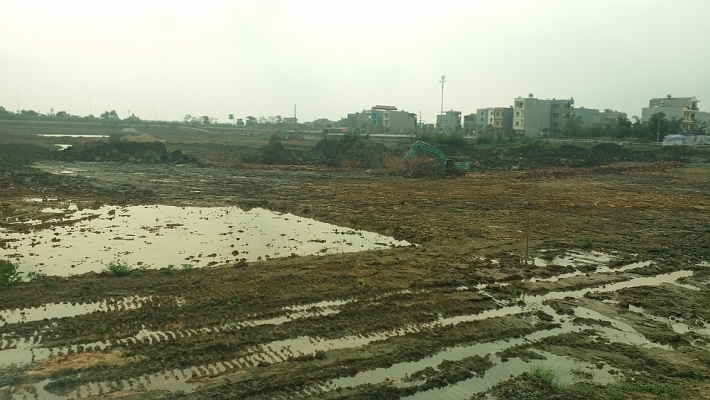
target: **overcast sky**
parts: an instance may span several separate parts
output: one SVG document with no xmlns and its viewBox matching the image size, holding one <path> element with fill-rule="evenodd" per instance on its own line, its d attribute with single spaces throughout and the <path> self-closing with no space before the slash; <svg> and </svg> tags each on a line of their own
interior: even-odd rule
<svg viewBox="0 0 710 400">
<path fill-rule="evenodd" d="M 538 98 L 574 98 L 576 107 L 617 109 L 638 116 L 651 97 L 697 95 L 702 112 L 710 110 L 710 0 L 574 0 L 398 1 L 391 0 L 173 1 L 36 1 L 0 0 L 0 105 L 10 110 L 26 109 L 48 112 L 50 108 L 80 115 L 115 109 L 122 119 L 130 111 L 145 119 L 180 120 L 185 114 L 213 116 L 226 123 L 229 112 L 243 116 L 293 115 L 294 104 L 298 104 L 298 119 L 337 118 L 381 103 L 421 114 L 426 122 L 433 122 L 441 103 L 440 75 L 447 75 L 443 107 L 469 113 L 479 108 L 513 105 L 513 98 L 533 93 Z"/>
</svg>

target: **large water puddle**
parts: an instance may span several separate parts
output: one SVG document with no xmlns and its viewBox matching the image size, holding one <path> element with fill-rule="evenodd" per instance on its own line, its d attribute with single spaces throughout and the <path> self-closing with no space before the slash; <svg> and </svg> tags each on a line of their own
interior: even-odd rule
<svg viewBox="0 0 710 400">
<path fill-rule="evenodd" d="M 36 230 L 23 234 L 0 231 L 10 242 L 0 249 L 0 257 L 18 262 L 22 272 L 40 271 L 47 274 L 64 276 L 102 270 L 111 262 L 120 260 L 134 267 L 161 268 L 172 265 L 176 268 L 202 267 L 235 262 L 244 259 L 254 261 L 287 256 L 320 255 L 388 248 L 392 246 L 410 246 L 408 242 L 370 232 L 353 230 L 288 214 L 281 214 L 258 208 L 247 211 L 234 207 L 201 208 L 151 205 L 122 207 L 105 206 L 97 210 L 58 209 L 46 208 L 43 212 L 56 214 L 52 221 L 58 225 L 48 229 Z M 30 221 L 28 225 L 36 224 L 40 221 Z"/>
</svg>

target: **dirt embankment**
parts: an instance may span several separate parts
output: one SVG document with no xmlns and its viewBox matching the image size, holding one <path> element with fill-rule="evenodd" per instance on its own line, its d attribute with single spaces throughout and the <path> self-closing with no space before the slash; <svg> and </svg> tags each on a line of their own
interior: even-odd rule
<svg viewBox="0 0 710 400">
<path fill-rule="evenodd" d="M 663 147 L 651 150 L 639 150 L 611 143 L 604 143 L 587 148 L 570 145 L 563 145 L 558 148 L 550 148 L 536 144 L 522 147 L 478 148 L 472 145 L 468 147 L 439 146 L 442 151 L 456 161 L 467 162 L 473 171 L 523 170 L 552 167 L 594 167 L 623 162 L 649 162 L 666 161 L 684 163 L 707 163 L 710 159 L 710 149 L 683 147 Z M 385 169 L 394 174 L 415 177 L 445 177 L 441 171 L 428 171 L 435 166 L 417 161 L 404 162 L 403 156 L 408 149 L 407 144 L 401 144 L 394 148 L 390 148 L 370 140 L 350 140 L 326 138 L 317 143 L 311 150 L 285 148 L 281 142 L 274 140 L 244 159 L 245 162 L 276 165 L 324 165 L 330 167 L 340 167 L 378 169 Z M 421 159 L 427 159 L 426 155 L 421 155 Z"/>
<path fill-rule="evenodd" d="M 177 150 L 170 152 L 167 151 L 165 144 L 158 142 L 111 141 L 107 142 L 89 142 L 82 145 L 73 146 L 59 153 L 58 158 L 65 161 L 94 161 L 127 162 L 166 163 L 184 164 L 197 162 L 197 160 L 184 154 L 181 150 Z"/>
</svg>

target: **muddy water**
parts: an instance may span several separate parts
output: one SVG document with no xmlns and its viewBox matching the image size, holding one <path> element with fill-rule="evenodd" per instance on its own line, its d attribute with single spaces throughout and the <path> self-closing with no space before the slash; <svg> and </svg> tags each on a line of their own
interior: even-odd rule
<svg viewBox="0 0 710 400">
<path fill-rule="evenodd" d="M 686 323 L 682 318 L 678 318 L 671 316 L 670 318 L 666 318 L 654 315 L 639 307 L 633 305 L 629 305 L 629 310 L 642 315 L 646 318 L 665 324 L 671 328 L 675 332 L 679 334 L 684 334 L 690 332 L 705 336 L 710 336 L 710 326 L 703 321 L 699 321 L 695 324 Z"/>
<path fill-rule="evenodd" d="M 148 301 L 152 301 L 152 297 L 144 297 L 134 296 L 115 300 L 113 299 L 106 299 L 100 302 L 84 303 L 75 304 L 67 303 L 50 303 L 42 306 L 20 309 L 12 309 L 0 310 L 0 326 L 13 323 L 38 321 L 45 319 L 68 317 L 72 317 L 98 311 L 118 311 L 136 309 Z"/>
<path fill-rule="evenodd" d="M 649 261 L 631 263 L 617 268 L 611 268 L 607 265 L 609 261 L 615 259 L 615 256 L 608 254 L 594 251 L 588 252 L 582 252 L 570 251 L 562 256 L 556 257 L 552 260 L 548 261 L 538 258 L 533 258 L 533 264 L 537 266 L 555 266 L 574 267 L 574 271 L 546 278 L 531 278 L 527 281 L 532 283 L 539 282 L 555 282 L 559 280 L 572 277 L 586 274 L 587 273 L 576 268 L 592 266 L 596 267 L 595 273 L 606 273 L 623 272 L 648 266 L 653 263 Z"/>
<path fill-rule="evenodd" d="M 600 369 L 596 369 L 592 365 L 580 362 L 569 357 L 565 357 L 542 351 L 535 351 L 546 358 L 544 361 L 532 362 L 526 362 L 518 358 L 514 358 L 503 363 L 499 357 L 493 356 L 489 358 L 495 365 L 486 371 L 483 377 L 475 377 L 441 388 L 419 392 L 403 399 L 466 399 L 477 393 L 488 391 L 500 382 L 530 371 L 532 366 L 539 366 L 543 368 L 553 368 L 559 377 L 559 383 L 567 385 L 579 382 L 578 376 L 570 372 L 575 368 L 594 375 L 589 381 L 604 384 L 612 383 L 617 377 L 610 373 L 611 368 L 606 364 Z"/>
<path fill-rule="evenodd" d="M 530 370 L 534 363 L 527 363 L 515 358 L 504 362 L 494 354 L 516 345 L 533 344 L 549 337 L 592 329 L 604 340 L 672 351 L 670 347 L 651 342 L 628 324 L 583 307 L 575 307 L 573 316 L 598 320 L 607 325 L 574 325 L 572 317 L 558 314 L 545 302 L 550 299 L 579 298 L 588 293 L 617 291 L 623 288 L 671 283 L 692 275 L 692 271 L 677 272 L 648 277 L 639 277 L 626 281 L 573 291 L 551 292 L 544 295 L 526 297 L 524 306 L 510 305 L 476 314 L 442 318 L 432 323 L 405 326 L 389 331 L 345 336 L 337 339 L 326 339 L 306 336 L 260 344 L 242 354 L 210 364 L 172 370 L 167 369 L 161 373 L 137 377 L 128 381 L 93 383 L 82 386 L 65 398 L 73 398 L 100 391 L 106 393 L 122 390 L 143 390 L 193 391 L 200 383 L 193 383 L 196 378 L 217 376 L 261 365 L 282 362 L 296 356 L 330 350 L 363 347 L 374 342 L 423 330 L 430 330 L 462 323 L 530 312 L 542 311 L 551 316 L 561 327 L 548 330 L 540 330 L 521 338 L 449 348 L 418 361 L 397 363 L 388 368 L 364 371 L 356 375 L 314 385 L 301 394 L 308 396 L 345 387 L 355 387 L 365 384 L 393 384 L 403 386 L 415 386 L 424 382 L 407 382 L 406 377 L 427 367 L 436 368 L 444 360 L 460 360 L 473 356 L 488 356 L 494 365 L 481 377 L 476 377 L 440 389 L 417 393 L 418 398 L 468 398 L 472 393 L 486 391 L 497 382 Z M 283 308 L 284 312 L 297 319 L 338 312 L 339 307 L 354 300 L 336 300 Z M 182 332 L 158 332 L 143 330 L 127 341 L 142 341 L 150 344 L 201 333 L 202 329 Z M 558 369 L 563 383 L 572 368 L 590 368 L 585 364 L 552 354 L 544 354 L 547 358 L 543 365 L 552 365 Z M 249 321 L 247 325 L 288 323 L 285 318 L 275 317 L 270 319 Z M 604 384 L 612 379 L 606 365 L 602 371 L 595 370 L 595 379 Z M 220 327 L 204 328 L 205 332 L 221 332 L 240 328 L 240 324 L 228 324 Z M 31 348 L 40 341 L 32 339 L 25 344 L 17 343 L 17 348 Z M 34 348 L 33 356 L 44 358 L 43 350 Z M 460 290 L 485 291 L 485 286 L 468 289 L 461 286 Z M 536 321 L 534 317 L 529 322 L 535 326 Z M 37 393 L 44 390 L 36 387 Z"/>
<path fill-rule="evenodd" d="M 92 135 L 72 134 L 38 134 L 38 136 L 47 137 L 59 138 L 63 137 L 82 138 L 106 138 L 110 136 L 108 135 Z"/>
<path fill-rule="evenodd" d="M 137 206 L 125 207 L 105 206 L 98 210 L 44 209 L 45 213 L 54 213 L 56 221 L 77 221 L 70 225 L 41 230 L 35 230 L 28 234 L 2 232 L 6 239 L 14 240 L 5 248 L 0 248 L 0 257 L 18 262 L 22 272 L 40 271 L 50 275 L 64 276 L 102 270 L 110 261 L 121 260 L 134 267 L 160 268 L 172 265 L 176 268 L 186 265 L 201 267 L 234 262 L 243 258 L 249 261 L 294 255 L 326 254 L 388 248 L 392 246 L 409 246 L 408 242 L 366 231 L 356 231 L 288 214 L 280 214 L 259 208 L 246 211 L 233 207 L 208 208 L 160 206 Z"/>
</svg>

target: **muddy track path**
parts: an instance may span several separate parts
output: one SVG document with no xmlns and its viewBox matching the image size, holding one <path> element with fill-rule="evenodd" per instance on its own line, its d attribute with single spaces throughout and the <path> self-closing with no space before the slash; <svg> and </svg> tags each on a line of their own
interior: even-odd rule
<svg viewBox="0 0 710 400">
<path fill-rule="evenodd" d="M 389 398 L 467 399 L 488 394 L 508 399 L 511 393 L 530 393 L 523 398 L 636 398 L 666 392 L 681 398 L 704 398 L 710 374 L 708 284 L 710 182 L 704 167 L 674 168 L 663 172 L 640 165 L 611 174 L 579 169 L 572 175 L 514 173 L 470 174 L 462 179 L 437 181 L 394 179 L 364 173 L 238 170 L 217 168 L 44 162 L 22 172 L 30 176 L 0 198 L 0 228 L 19 233 L 48 205 L 23 199 L 46 195 L 52 207 L 155 204 L 203 207 L 229 206 L 258 207 L 393 236 L 419 245 L 355 253 L 283 258 L 189 270 L 146 270 L 139 276 L 116 277 L 103 273 L 47 278 L 0 288 L 0 399 L 45 398 L 329 398 L 336 399 Z M 538 365 L 553 367 L 565 390 L 543 386 L 530 372 Z M 531 263 L 524 263 L 526 235 L 530 240 Z M 49 219 L 35 226 L 52 229 Z M 530 215 L 530 231 L 526 234 L 526 215 Z"/>
</svg>

